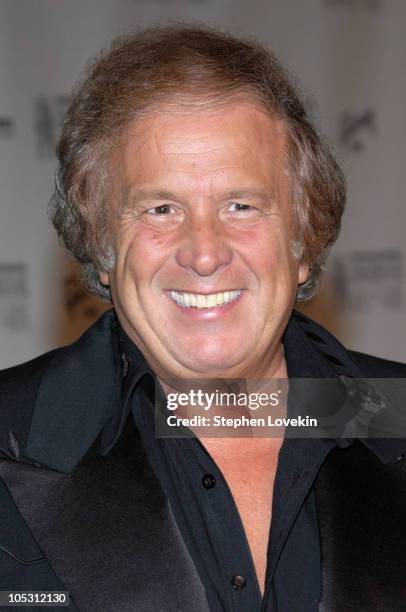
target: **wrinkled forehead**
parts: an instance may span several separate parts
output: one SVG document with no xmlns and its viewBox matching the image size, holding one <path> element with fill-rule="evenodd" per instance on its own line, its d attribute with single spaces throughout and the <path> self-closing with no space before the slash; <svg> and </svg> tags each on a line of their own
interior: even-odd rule
<svg viewBox="0 0 406 612">
<path fill-rule="evenodd" d="M 287 141 L 285 123 L 265 108 L 257 104 L 239 101 L 232 103 L 200 108 L 171 105 L 162 105 L 145 113 L 129 124 L 123 131 L 114 152 L 114 177 L 127 190 L 134 183 L 139 187 L 154 184 L 165 189 L 165 182 L 178 183 L 194 179 L 196 184 L 200 181 L 207 185 L 236 180 L 238 173 L 244 181 L 272 184 L 274 188 L 287 180 Z"/>
<path fill-rule="evenodd" d="M 232 95 L 224 99 L 206 101 L 204 97 L 200 104 L 193 98 L 191 102 L 187 96 L 179 99 L 172 99 L 166 103 L 159 103 L 149 105 L 124 127 L 119 139 L 119 143 L 124 146 L 134 137 L 141 138 L 145 137 L 155 130 L 170 130 L 182 137 L 185 126 L 192 126 L 192 130 L 187 132 L 184 137 L 197 139 L 203 137 L 211 125 L 216 127 L 224 123 L 243 136 L 249 132 L 249 127 L 257 127 L 264 133 L 264 137 L 273 139 L 280 138 L 286 138 L 286 128 L 284 120 L 278 116 L 274 110 L 254 98 L 250 98 Z M 249 125 L 245 124 L 248 119 Z"/>
</svg>

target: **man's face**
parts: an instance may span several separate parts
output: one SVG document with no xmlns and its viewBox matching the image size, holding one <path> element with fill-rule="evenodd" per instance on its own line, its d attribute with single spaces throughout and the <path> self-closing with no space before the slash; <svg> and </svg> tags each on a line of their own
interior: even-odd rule
<svg viewBox="0 0 406 612">
<path fill-rule="evenodd" d="M 292 309 L 298 284 L 307 279 L 308 267 L 298 263 L 292 254 L 293 226 L 292 209 L 286 170 L 286 149 L 283 125 L 260 108 L 246 103 L 239 103 L 216 109 L 184 113 L 165 111 L 143 117 L 128 130 L 122 146 L 116 151 L 110 221 L 116 255 L 116 268 L 108 274 L 100 273 L 102 283 L 110 283 L 114 305 L 122 326 L 160 376 L 197 377 L 272 376 L 281 353 L 280 339 Z"/>
</svg>

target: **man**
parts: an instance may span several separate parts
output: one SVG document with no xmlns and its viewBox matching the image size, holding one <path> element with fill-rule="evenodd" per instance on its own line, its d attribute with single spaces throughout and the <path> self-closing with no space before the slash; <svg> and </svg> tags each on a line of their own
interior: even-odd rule
<svg viewBox="0 0 406 612">
<path fill-rule="evenodd" d="M 345 190 L 340 170 L 308 120 L 303 106 L 278 61 L 259 45 L 205 29 L 181 26 L 151 29 L 119 40 L 90 67 L 69 108 L 58 150 L 59 166 L 51 211 L 53 222 L 66 247 L 81 262 L 89 289 L 111 300 L 114 306 L 77 343 L 1 373 L 2 421 L 0 583 L 2 591 L 70 591 L 70 609 L 89 611 L 141 610 L 225 611 L 404 610 L 406 595 L 401 579 L 405 563 L 402 538 L 406 463 L 400 459 L 406 445 L 403 439 L 387 439 L 248 437 L 157 438 L 154 434 L 155 390 L 174 390 L 174 380 L 251 380 L 309 378 L 349 381 L 362 377 L 405 377 L 406 366 L 349 351 L 318 325 L 292 310 L 296 299 L 308 299 L 315 291 L 321 267 L 339 231 Z"/>
</svg>

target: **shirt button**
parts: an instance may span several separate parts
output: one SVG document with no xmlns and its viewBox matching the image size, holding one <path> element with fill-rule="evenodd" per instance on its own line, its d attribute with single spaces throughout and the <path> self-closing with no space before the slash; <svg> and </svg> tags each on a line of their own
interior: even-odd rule
<svg viewBox="0 0 406 612">
<path fill-rule="evenodd" d="M 242 590 L 246 585 L 246 580 L 243 576 L 239 575 L 236 575 L 232 577 L 231 582 L 233 588 L 238 591 L 238 590 Z"/>
<path fill-rule="evenodd" d="M 211 474 L 205 474 L 202 479 L 203 486 L 207 489 L 210 489 L 214 487 L 215 485 L 215 479 L 213 475 Z"/>
</svg>

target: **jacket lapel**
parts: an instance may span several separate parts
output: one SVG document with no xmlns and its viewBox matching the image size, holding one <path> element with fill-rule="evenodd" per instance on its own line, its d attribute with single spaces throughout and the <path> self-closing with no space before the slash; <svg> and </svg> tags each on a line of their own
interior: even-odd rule
<svg viewBox="0 0 406 612">
<path fill-rule="evenodd" d="M 406 602 L 406 584 L 402 578 L 406 571 L 406 558 L 404 552 L 406 529 L 404 510 L 406 506 L 406 460 L 401 460 L 386 465 L 358 440 L 348 449 L 336 449 L 331 452 L 320 471 L 315 487 L 318 510 L 322 560 L 322 590 L 320 608 L 321 612 L 341 612 L 345 610 L 378 610 L 383 612 L 403 609 L 401 602 Z"/>
<path fill-rule="evenodd" d="M 59 578 L 66 587 L 79 610 L 118 612 L 134 610 L 151 611 L 162 610 L 185 611 L 207 611 L 208 607 L 203 588 L 180 535 L 166 499 L 147 459 L 138 434 L 131 418 L 119 442 L 107 456 L 89 454 L 72 474 L 67 474 L 22 463 L 0 461 L 0 473 L 33 535 Z"/>
<path fill-rule="evenodd" d="M 36 398 L 28 439 L 22 454 L 28 459 L 62 472 L 68 473 L 73 471 L 83 456 L 87 453 L 102 429 L 120 410 L 121 375 L 117 352 L 115 331 L 116 321 L 113 311 L 108 311 L 75 343 L 56 352 L 42 377 Z"/>
</svg>

